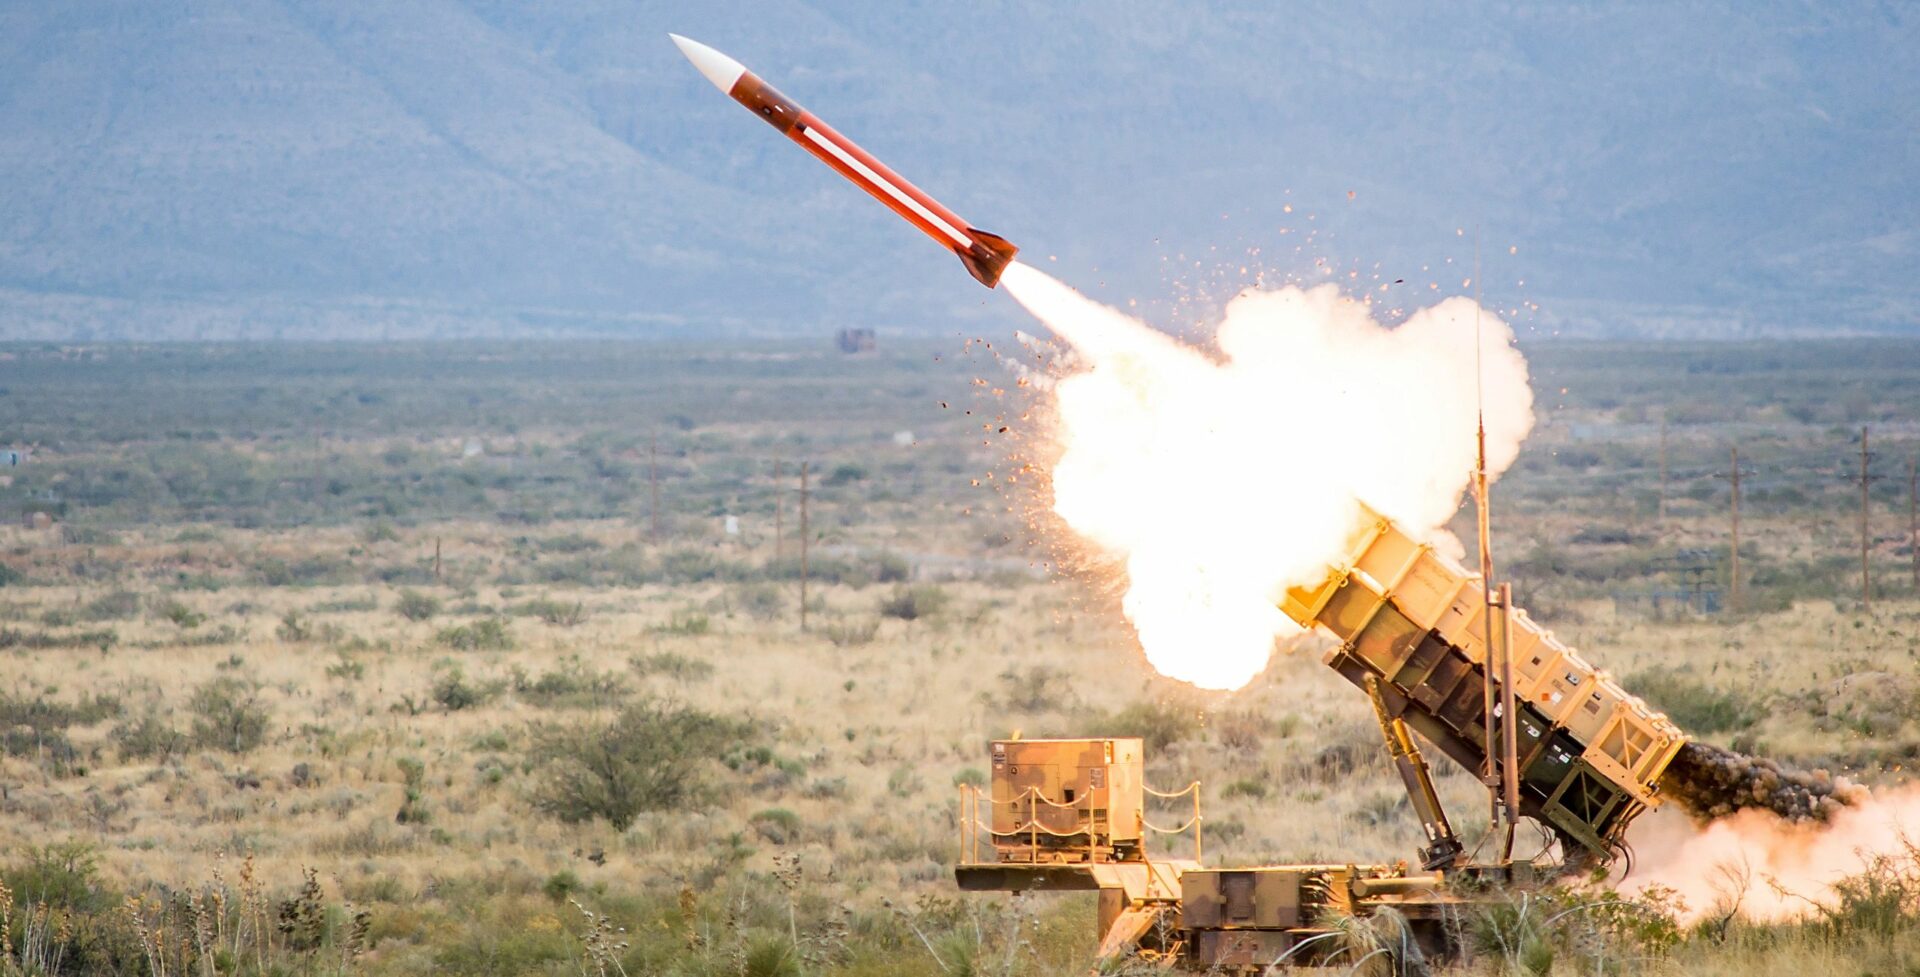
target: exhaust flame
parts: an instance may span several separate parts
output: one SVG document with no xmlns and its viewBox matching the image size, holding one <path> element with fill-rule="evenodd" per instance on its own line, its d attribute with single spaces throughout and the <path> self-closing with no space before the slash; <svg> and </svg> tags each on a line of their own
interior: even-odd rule
<svg viewBox="0 0 1920 977">
<path fill-rule="evenodd" d="M 1480 322 L 1490 477 L 1507 469 L 1534 420 L 1526 366 L 1507 324 L 1466 298 L 1450 298 L 1389 329 L 1373 317 L 1371 307 L 1330 285 L 1244 290 L 1228 304 L 1214 340 L 1218 355 L 1184 344 L 1017 262 L 1001 278 L 1004 288 L 1078 352 L 1085 365 L 1054 387 L 1061 455 L 1053 470 L 1054 510 L 1085 540 L 1124 562 L 1128 583 L 1122 606 L 1151 664 L 1163 674 L 1209 689 L 1241 688 L 1264 668 L 1277 640 L 1300 630 L 1276 606 L 1287 587 L 1319 581 L 1359 527 L 1361 501 L 1416 534 L 1458 545 L 1440 528 L 1457 510 L 1475 462 L 1476 311 Z"/>
</svg>

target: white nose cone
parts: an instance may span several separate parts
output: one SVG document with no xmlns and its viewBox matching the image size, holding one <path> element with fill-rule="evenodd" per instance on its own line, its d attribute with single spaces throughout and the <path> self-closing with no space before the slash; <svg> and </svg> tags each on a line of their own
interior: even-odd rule
<svg viewBox="0 0 1920 977">
<path fill-rule="evenodd" d="M 713 48 L 676 34 L 668 34 L 683 55 L 711 82 L 723 93 L 730 94 L 733 87 L 746 71 L 743 65 Z"/>
</svg>

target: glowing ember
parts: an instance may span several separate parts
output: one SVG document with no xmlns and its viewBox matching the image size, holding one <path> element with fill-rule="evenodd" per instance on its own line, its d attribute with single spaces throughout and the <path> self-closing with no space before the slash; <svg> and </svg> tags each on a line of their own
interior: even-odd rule
<svg viewBox="0 0 1920 977">
<path fill-rule="evenodd" d="M 1164 674 L 1209 689 L 1239 688 L 1263 670 L 1277 639 L 1299 631 L 1275 606 L 1287 587 L 1317 581 L 1341 555 L 1365 503 L 1413 533 L 1458 546 L 1441 528 L 1457 509 L 1474 463 L 1476 305 L 1466 298 L 1450 298 L 1390 329 L 1375 319 L 1369 306 L 1329 285 L 1244 291 L 1229 303 L 1215 338 L 1218 355 L 1177 342 L 1127 315 L 1092 301 L 1035 269 L 1014 263 L 1001 278 L 1004 288 L 1076 350 L 1084 363 L 1055 386 L 1061 456 L 1053 470 L 1054 510 L 1085 540 L 1124 562 L 1128 580 L 1123 606 L 1152 665 Z M 1526 365 L 1505 322 L 1479 311 L 1490 473 L 1497 475 L 1511 463 L 1534 420 Z"/>
</svg>

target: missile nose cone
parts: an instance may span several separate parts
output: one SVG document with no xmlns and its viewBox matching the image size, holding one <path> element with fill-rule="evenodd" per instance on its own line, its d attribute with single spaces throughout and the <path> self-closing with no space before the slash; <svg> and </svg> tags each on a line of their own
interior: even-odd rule
<svg viewBox="0 0 1920 977">
<path fill-rule="evenodd" d="M 670 37 L 685 57 L 711 82 L 724 93 L 730 94 L 733 87 L 746 70 L 740 63 L 712 48 L 682 36 L 669 33 Z"/>
</svg>

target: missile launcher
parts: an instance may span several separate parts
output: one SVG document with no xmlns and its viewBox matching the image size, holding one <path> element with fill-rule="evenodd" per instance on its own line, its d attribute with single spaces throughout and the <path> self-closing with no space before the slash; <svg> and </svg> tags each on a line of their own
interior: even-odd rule
<svg viewBox="0 0 1920 977">
<path fill-rule="evenodd" d="M 1326 655 L 1326 663 L 1363 690 L 1376 689 L 1385 710 L 1468 770 L 1482 770 L 1489 746 L 1483 716 L 1487 683 L 1489 615 L 1479 576 L 1409 536 L 1384 517 L 1373 516 L 1353 540 L 1346 560 L 1317 585 L 1290 590 L 1280 606 L 1298 624 L 1326 631 L 1342 643 Z M 1508 631 L 1516 704 L 1522 813 L 1555 828 L 1570 856 L 1581 850 L 1599 860 L 1611 859 L 1628 822 L 1661 800 L 1659 779 L 1686 741 L 1685 734 L 1516 608 L 1509 612 Z"/>
</svg>

